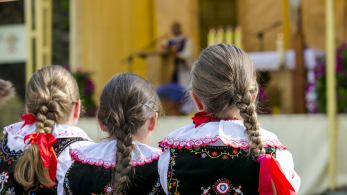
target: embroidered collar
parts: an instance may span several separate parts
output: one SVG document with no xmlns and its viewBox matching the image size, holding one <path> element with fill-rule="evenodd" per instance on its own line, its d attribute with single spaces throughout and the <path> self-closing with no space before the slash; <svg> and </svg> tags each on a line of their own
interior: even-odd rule
<svg viewBox="0 0 347 195">
<path fill-rule="evenodd" d="M 195 128 L 195 125 L 189 125 L 181 128 L 175 131 L 170 134 L 163 140 L 159 143 L 159 147 L 165 150 L 171 147 L 180 149 L 185 148 L 189 149 L 194 146 L 195 147 L 206 146 L 213 143 L 219 144 L 218 140 L 222 141 L 221 145 L 227 145 L 231 146 L 235 148 L 247 149 L 249 146 L 249 139 L 245 131 L 245 128 L 242 120 L 230 120 L 226 121 L 222 120 L 218 122 L 211 122 L 202 124 Z M 265 147 L 269 146 L 278 148 L 283 149 L 287 148 L 280 142 L 275 134 L 264 129 L 260 128 L 261 138 Z"/>
<path fill-rule="evenodd" d="M 87 163 L 91 165 L 102 166 L 106 168 L 115 167 L 116 163 L 114 159 L 117 149 L 116 147 L 117 143 L 116 139 L 111 141 L 97 143 L 75 149 L 70 149 L 70 154 L 72 159 L 83 163 Z M 131 154 L 132 155 L 131 166 L 140 166 L 158 159 L 161 153 L 160 149 L 154 148 L 136 141 L 133 141 L 134 145 L 135 145 L 134 149 Z"/>
<path fill-rule="evenodd" d="M 20 150 L 24 151 L 29 146 L 24 143 L 24 137 L 30 134 L 37 133 L 35 132 L 36 128 L 35 124 L 29 124 L 23 125 L 26 123 L 23 121 L 8 126 L 4 128 L 3 134 L 8 136 L 8 146 L 11 150 L 15 150 L 16 151 Z M 89 141 L 92 141 L 84 131 L 78 127 L 69 126 L 61 124 L 55 124 L 54 127 L 52 134 L 56 139 L 63 138 L 80 137 L 85 139 Z"/>
<path fill-rule="evenodd" d="M 202 124 L 204 123 L 211 122 L 218 122 L 222 120 L 226 120 L 224 121 L 231 120 L 238 120 L 237 118 L 233 117 L 221 118 L 217 118 L 209 113 L 207 112 L 199 112 L 195 114 L 193 118 L 192 116 L 193 124 L 195 124 L 195 128 L 196 128 Z"/>
</svg>

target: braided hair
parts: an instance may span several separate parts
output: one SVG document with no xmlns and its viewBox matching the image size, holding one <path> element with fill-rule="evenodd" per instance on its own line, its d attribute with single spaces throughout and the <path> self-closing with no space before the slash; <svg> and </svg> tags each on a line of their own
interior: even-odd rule
<svg viewBox="0 0 347 195">
<path fill-rule="evenodd" d="M 35 133 L 52 133 L 55 123 L 63 123 L 67 121 L 73 108 L 74 103 L 79 101 L 80 97 L 77 83 L 72 75 L 64 68 L 61 66 L 56 65 L 52 66 L 47 66 L 36 71 L 28 82 L 26 94 L 26 105 L 28 113 L 35 115 L 37 119 Z M 37 181 L 42 184 L 48 186 L 54 185 L 54 182 L 49 178 L 48 167 L 44 167 L 41 158 L 39 149 L 37 144 L 33 143 L 22 155 L 19 159 L 15 167 L 14 175 L 17 182 L 27 189 L 32 186 Z"/>
<path fill-rule="evenodd" d="M 6 100 L 10 98 L 15 95 L 14 89 L 11 82 L 0 79 L 0 105 Z"/>
<path fill-rule="evenodd" d="M 214 115 L 221 116 L 232 109 L 238 109 L 242 118 L 244 119 L 244 125 L 249 139 L 251 151 L 255 156 L 258 156 L 265 153 L 260 133 L 259 124 L 257 120 L 256 106 L 252 98 L 252 97 L 257 95 L 258 89 L 258 85 L 256 79 L 256 73 L 252 62 L 244 51 L 234 46 L 223 44 L 217 44 L 209 47 L 202 52 L 191 71 L 191 79 L 190 88 L 193 92 L 207 107 L 207 111 Z"/>
<path fill-rule="evenodd" d="M 136 134 L 137 130 L 144 125 L 146 121 L 154 117 L 156 112 L 160 112 L 160 99 L 150 83 L 143 78 L 137 75 L 128 73 L 123 73 L 115 76 L 107 83 L 102 92 L 100 98 L 100 105 L 97 113 L 97 117 L 101 124 L 106 127 L 109 137 L 117 139 L 117 150 L 115 156 L 116 164 L 113 170 L 113 185 L 115 190 L 114 195 L 121 195 L 126 194 L 130 186 L 131 177 L 133 176 L 134 170 L 131 166 L 131 153 L 134 148 L 133 139 L 133 135 Z"/>
</svg>

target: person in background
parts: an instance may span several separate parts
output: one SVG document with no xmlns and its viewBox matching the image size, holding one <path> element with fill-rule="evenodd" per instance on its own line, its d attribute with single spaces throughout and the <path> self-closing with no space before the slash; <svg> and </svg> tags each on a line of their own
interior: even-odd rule
<svg viewBox="0 0 347 195">
<path fill-rule="evenodd" d="M 56 182 L 62 179 L 71 162 L 71 158 L 68 150 L 93 143 L 82 129 L 76 127 L 80 113 L 80 96 L 77 83 L 71 74 L 61 66 L 46 66 L 35 72 L 30 79 L 27 86 L 25 107 L 27 114 L 20 117 L 24 121 L 12 124 L 4 128 L 4 137 L 1 142 L 0 155 L 0 194 L 34 194 L 39 195 L 56 194 Z"/>
<path fill-rule="evenodd" d="M 172 83 L 175 83 L 187 88 L 189 84 L 189 71 L 192 65 L 192 57 L 193 53 L 192 49 L 192 40 L 188 37 L 184 35 L 183 35 L 182 31 L 181 26 L 178 22 L 174 22 L 171 27 L 172 32 L 173 36 L 169 40 L 164 46 L 165 49 L 169 52 L 174 54 L 175 56 L 175 67 L 174 72 L 172 76 Z"/>
<path fill-rule="evenodd" d="M 137 75 L 128 73 L 123 73 L 115 76 L 107 83 L 102 92 L 100 98 L 100 105 L 97 114 L 97 120 L 101 130 L 108 133 L 109 137 L 109 141 L 95 144 L 71 150 L 71 158 L 75 160 L 74 162 L 66 173 L 64 181 L 59 183 L 59 186 L 64 186 L 65 194 L 110 194 L 121 195 L 125 194 L 130 195 L 164 194 L 160 184 L 157 168 L 158 159 L 161 153 L 161 150 L 149 146 L 157 123 L 157 119 L 161 109 L 160 101 L 158 96 L 152 86 L 148 81 Z"/>
<path fill-rule="evenodd" d="M 279 194 L 295 194 L 299 189 L 301 182 L 300 178 L 294 170 L 294 163 L 291 155 L 281 143 L 276 135 L 259 127 L 257 117 L 255 101 L 258 93 L 258 87 L 255 70 L 252 62 L 244 51 L 236 47 L 223 44 L 217 44 L 209 47 L 202 52 L 191 71 L 190 94 L 200 112 L 195 114 L 192 125 L 185 126 L 171 133 L 159 144 L 164 151 L 160 157 L 158 167 L 162 186 L 167 194 L 248 194 L 252 195 L 259 194 Z"/>
<path fill-rule="evenodd" d="M 14 96 L 15 92 L 11 82 L 0 79 L 0 105 L 6 101 L 8 99 Z"/>
</svg>

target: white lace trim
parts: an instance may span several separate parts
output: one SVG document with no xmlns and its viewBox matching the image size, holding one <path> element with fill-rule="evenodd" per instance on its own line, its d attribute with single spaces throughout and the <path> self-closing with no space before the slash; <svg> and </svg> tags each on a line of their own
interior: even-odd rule
<svg viewBox="0 0 347 195">
<path fill-rule="evenodd" d="M 83 163 L 87 163 L 90 165 L 102 166 L 106 168 L 115 167 L 116 162 L 115 162 L 114 158 L 116 151 L 117 140 L 112 140 L 114 141 L 104 142 L 98 143 L 75 149 L 70 149 L 70 154 L 72 159 Z M 154 160 L 159 159 L 161 152 L 160 150 L 138 142 L 134 141 L 135 148 L 131 154 L 132 155 L 131 166 L 139 166 L 150 163 Z"/>
<path fill-rule="evenodd" d="M 89 137 L 83 130 L 78 127 L 69 126 L 61 124 L 55 124 L 54 127 L 52 134 L 57 138 L 74 137 L 82 137 L 87 139 L 91 141 Z M 26 125 L 22 128 L 23 123 L 24 125 L 24 121 L 23 121 L 8 126 L 4 128 L 4 134 L 8 134 L 15 137 L 23 137 L 23 138 L 27 135 L 34 133 L 35 133 L 36 128 L 35 124 L 27 125 Z"/>
<path fill-rule="evenodd" d="M 192 125 L 185 126 L 175 131 L 159 143 L 159 147 L 163 148 L 165 150 L 169 147 L 178 148 L 180 149 L 184 147 L 189 149 L 193 146 L 195 147 L 206 146 L 217 141 L 217 140 L 221 140 L 223 144 L 231 146 L 235 148 L 239 148 L 246 149 L 249 147 L 248 138 L 243 125 L 243 121 L 223 121 L 218 122 L 210 122 L 202 125 L 196 128 Z M 278 139 L 276 135 L 266 130 L 261 129 L 261 137 L 265 148 L 266 146 L 276 147 L 282 149 L 287 149 Z"/>
<path fill-rule="evenodd" d="M 22 121 L 5 127 L 3 133 L 8 135 L 8 141 L 7 146 L 12 150 L 17 151 L 22 150 L 22 151 L 26 150 L 29 146 L 31 144 L 27 145 L 24 141 L 24 137 L 31 134 L 35 133 L 36 128 L 35 124 L 27 125 L 26 125 L 22 128 L 24 121 Z M 74 127 L 60 124 L 56 124 L 55 123 L 54 128 L 52 133 L 56 139 L 62 138 L 77 137 L 81 137 L 86 139 L 92 142 L 92 141 L 84 131 L 78 127 Z"/>
</svg>

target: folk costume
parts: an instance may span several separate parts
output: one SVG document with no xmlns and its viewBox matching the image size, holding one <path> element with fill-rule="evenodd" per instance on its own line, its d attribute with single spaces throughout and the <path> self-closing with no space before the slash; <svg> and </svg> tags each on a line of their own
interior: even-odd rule
<svg viewBox="0 0 347 195">
<path fill-rule="evenodd" d="M 72 149 L 87 145 L 94 143 L 81 128 L 59 124 L 55 124 L 52 133 L 44 134 L 35 132 L 36 128 L 35 123 L 36 119 L 34 115 L 30 114 L 22 116 L 23 122 L 19 122 L 8 126 L 4 128 L 4 138 L 2 139 L 0 151 L 0 194 L 4 194 L 13 195 L 17 194 L 21 195 L 25 194 L 32 195 L 41 195 L 57 194 L 57 186 L 45 186 L 39 183 L 37 183 L 32 187 L 26 190 L 18 183 L 14 180 L 14 170 L 16 163 L 23 152 L 29 148 L 30 144 L 34 143 L 38 144 L 42 160 L 45 167 L 49 167 L 49 172 L 51 179 L 57 183 L 63 179 L 65 173 L 71 165 L 71 158 L 69 154 L 69 150 Z"/>
<path fill-rule="evenodd" d="M 276 189 L 285 191 L 285 194 L 291 195 L 298 191 L 301 182 L 300 178 L 294 170 L 293 160 L 291 154 L 287 151 L 285 146 L 279 141 L 276 135 L 264 129 L 260 128 L 261 136 L 267 155 L 263 155 L 257 158 L 249 152 L 249 140 L 242 121 L 234 118 L 218 119 L 210 115 L 206 112 L 199 112 L 193 118 L 194 124 L 183 127 L 175 131 L 158 144 L 164 151 L 160 157 L 158 166 L 161 184 L 166 194 L 178 194 L 235 195 L 242 194 L 247 195 L 262 194 L 260 195 L 272 194 L 272 187 L 271 180 L 276 185 Z"/>
<path fill-rule="evenodd" d="M 101 194 L 105 195 L 114 193 L 113 180 L 114 172 L 112 168 L 114 168 L 117 162 L 115 162 L 115 156 L 117 149 L 117 140 L 112 140 L 114 141 L 103 142 L 75 149 L 70 151 L 71 157 L 75 160 L 67 172 L 65 176 L 64 182 L 59 184 L 64 186 L 65 194 L 71 195 L 74 194 Z M 150 195 L 165 194 L 161 187 L 157 167 L 159 157 L 161 153 L 161 150 L 149 146 L 140 142 L 134 141 L 134 148 L 131 154 L 132 158 L 130 165 L 135 167 L 135 171 L 130 180 L 130 185 L 127 192 L 128 195 Z"/>
</svg>

